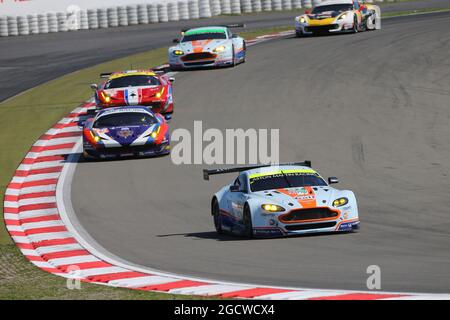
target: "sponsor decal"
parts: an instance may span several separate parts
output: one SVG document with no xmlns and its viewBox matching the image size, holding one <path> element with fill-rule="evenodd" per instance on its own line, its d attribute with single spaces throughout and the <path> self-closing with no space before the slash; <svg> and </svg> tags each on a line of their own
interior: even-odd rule
<svg viewBox="0 0 450 320">
<path fill-rule="evenodd" d="M 126 139 L 127 138 L 133 135 L 132 131 L 129 129 L 123 129 L 116 134 L 121 137 Z"/>
</svg>

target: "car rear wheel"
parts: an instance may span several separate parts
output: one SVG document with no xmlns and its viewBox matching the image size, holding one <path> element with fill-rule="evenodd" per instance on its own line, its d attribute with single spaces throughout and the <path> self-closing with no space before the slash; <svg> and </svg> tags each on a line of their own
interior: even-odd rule
<svg viewBox="0 0 450 320">
<path fill-rule="evenodd" d="M 214 221 L 214 225 L 217 232 L 217 233 L 221 234 L 223 233 L 219 206 L 218 202 L 216 198 L 214 198 L 212 202 L 212 213 Z"/>
<path fill-rule="evenodd" d="M 253 238 L 253 228 L 251 214 L 248 204 L 245 204 L 244 209 L 243 218 L 244 230 L 243 235 L 247 238 Z"/>
</svg>

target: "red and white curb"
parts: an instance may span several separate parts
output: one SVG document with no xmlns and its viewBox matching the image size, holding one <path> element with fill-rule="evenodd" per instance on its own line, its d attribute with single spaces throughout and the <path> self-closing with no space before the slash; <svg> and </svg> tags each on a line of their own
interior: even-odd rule
<svg viewBox="0 0 450 320">
<path fill-rule="evenodd" d="M 226 298 L 258 299 L 325 300 L 362 300 L 397 299 L 450 299 L 450 294 L 430 294 L 336 290 L 326 290 L 297 288 L 258 286 L 250 284 L 225 282 L 183 276 L 132 265 L 100 250 L 82 234 L 71 220 L 64 200 L 71 195 L 64 189 L 70 188 L 71 177 L 70 172 L 76 166 L 74 162 L 81 147 L 81 130 L 78 126 L 79 117 L 86 113 L 88 108 L 93 107 L 93 103 L 86 103 L 72 112 L 56 124 L 36 141 L 20 164 L 6 190 L 4 200 L 4 218 L 7 230 L 18 247 L 29 261 L 43 270 L 63 277 L 79 279 L 83 281 L 111 286 L 176 294 L 214 296 Z"/>
</svg>

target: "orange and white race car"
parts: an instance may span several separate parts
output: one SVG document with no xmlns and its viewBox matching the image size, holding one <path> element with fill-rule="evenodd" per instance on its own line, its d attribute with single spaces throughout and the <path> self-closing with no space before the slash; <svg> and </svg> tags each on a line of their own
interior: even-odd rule
<svg viewBox="0 0 450 320">
<path fill-rule="evenodd" d="M 311 11 L 306 10 L 304 14 L 295 18 L 295 29 L 297 38 L 307 35 L 312 35 L 328 33 L 341 33 L 345 32 L 354 33 L 361 31 L 381 29 L 381 12 L 379 6 L 363 3 L 357 0 L 331 0 L 322 2 Z"/>
</svg>

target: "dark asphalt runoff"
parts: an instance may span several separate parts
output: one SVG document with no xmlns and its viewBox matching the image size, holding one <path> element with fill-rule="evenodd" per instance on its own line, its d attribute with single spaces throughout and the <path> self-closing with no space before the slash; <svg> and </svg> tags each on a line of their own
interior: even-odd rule
<svg viewBox="0 0 450 320">
<path fill-rule="evenodd" d="M 382 30 L 348 35 L 279 39 L 249 48 L 247 63 L 231 69 L 184 72 L 176 75 L 175 92 L 175 112 L 171 127 L 192 130 L 194 120 L 203 120 L 203 128 L 279 128 L 281 162 L 311 159 L 314 167 L 325 176 L 339 176 L 339 188 L 354 190 L 358 200 L 362 228 L 359 233 L 300 237 L 265 240 L 245 240 L 215 233 L 209 209 L 212 193 L 234 179 L 234 175 L 213 176 L 209 182 L 202 180 L 202 165 L 174 165 L 169 157 L 120 161 L 79 163 L 72 186 L 72 199 L 77 217 L 87 232 L 108 251 L 135 264 L 172 272 L 215 279 L 261 284 L 317 288 L 366 290 L 367 268 L 372 265 L 380 266 L 382 290 L 418 292 L 450 292 L 450 147 L 449 143 L 450 131 L 450 13 L 440 13 L 383 20 Z"/>
<path fill-rule="evenodd" d="M 293 24 L 294 11 L 240 16 L 216 17 L 209 19 L 158 24 L 143 25 L 117 28 L 70 32 L 14 37 L 0 37 L 0 101 L 40 84 L 74 71 L 110 60 L 153 49 L 171 45 L 171 40 L 179 36 L 181 29 L 188 27 L 212 24 L 225 24 L 241 22 L 246 22 L 248 30 L 276 26 Z M 383 5 L 383 12 L 390 12 L 424 8 L 435 8 L 450 7 L 449 0 L 418 1 L 393 3 Z"/>
</svg>

